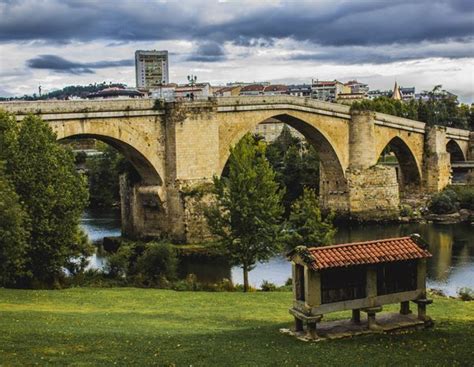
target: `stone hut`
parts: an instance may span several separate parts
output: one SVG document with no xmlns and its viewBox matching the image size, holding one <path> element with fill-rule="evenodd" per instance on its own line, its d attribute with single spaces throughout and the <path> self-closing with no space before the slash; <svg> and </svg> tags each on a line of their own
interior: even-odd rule
<svg viewBox="0 0 474 367">
<path fill-rule="evenodd" d="M 342 244 L 315 248 L 298 247 L 287 255 L 292 264 L 293 280 L 293 307 L 289 310 L 295 319 L 295 333 L 307 333 L 312 339 L 317 339 L 317 326 L 324 314 L 344 310 L 352 310 L 351 324 L 361 325 L 360 311 L 367 313 L 367 321 L 364 326 L 368 331 L 381 330 L 374 315 L 382 310 L 382 306 L 386 304 L 400 303 L 400 315 L 407 315 L 411 314 L 409 301 L 418 304 L 418 316 L 410 316 L 416 324 L 426 324 L 430 319 L 426 315 L 426 305 L 433 301 L 426 299 L 426 259 L 432 256 L 426 249 L 426 245 L 418 235 L 413 236 L 356 243 Z"/>
</svg>

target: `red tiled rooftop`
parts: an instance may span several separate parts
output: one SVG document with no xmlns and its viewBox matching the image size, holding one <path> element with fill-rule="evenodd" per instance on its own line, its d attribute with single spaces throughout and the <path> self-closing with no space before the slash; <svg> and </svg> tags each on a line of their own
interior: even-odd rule
<svg viewBox="0 0 474 367">
<path fill-rule="evenodd" d="M 263 91 L 265 87 L 263 85 L 257 84 L 251 84 L 253 85 L 248 85 L 243 87 L 241 90 L 241 92 L 250 91 Z"/>
<path fill-rule="evenodd" d="M 264 90 L 265 92 L 270 91 L 286 91 L 288 90 L 288 86 L 284 85 L 270 85 L 264 88 Z"/>
<path fill-rule="evenodd" d="M 419 246 L 416 240 L 412 237 L 403 237 L 399 238 L 395 238 L 364 242 L 343 244 L 328 246 L 308 248 L 305 252 L 307 256 L 303 256 L 308 265 L 315 270 L 319 270 L 338 267 L 342 267 L 400 261 L 427 258 L 432 256 L 427 250 Z"/>
</svg>

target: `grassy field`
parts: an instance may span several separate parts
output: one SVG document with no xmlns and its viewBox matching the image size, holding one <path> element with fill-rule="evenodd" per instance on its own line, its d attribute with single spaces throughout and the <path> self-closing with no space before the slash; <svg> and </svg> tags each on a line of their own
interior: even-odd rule
<svg viewBox="0 0 474 367">
<path fill-rule="evenodd" d="M 0 366 L 21 365 L 63 365 L 84 366 L 89 365 L 230 366 L 341 366 L 420 365 L 437 366 L 474 365 L 474 303 L 435 297 L 435 302 L 427 311 L 437 322 L 433 329 L 394 335 L 376 335 L 315 343 L 305 343 L 279 333 L 279 328 L 289 326 L 292 321 L 287 309 L 291 303 L 291 294 L 287 292 L 259 293 L 230 293 L 182 292 L 125 288 L 105 289 L 82 288 L 57 291 L 32 291 L 0 289 Z M 347 312 L 332 317 L 350 317 Z"/>
</svg>

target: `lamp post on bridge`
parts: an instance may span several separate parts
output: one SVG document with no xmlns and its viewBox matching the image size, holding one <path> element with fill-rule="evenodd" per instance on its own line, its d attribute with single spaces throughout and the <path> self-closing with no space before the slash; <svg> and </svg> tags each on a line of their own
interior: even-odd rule
<svg viewBox="0 0 474 367">
<path fill-rule="evenodd" d="M 197 76 L 191 74 L 187 76 L 188 81 L 191 87 L 191 92 L 190 96 L 191 100 L 194 100 L 194 95 L 193 91 L 197 80 Z"/>
</svg>

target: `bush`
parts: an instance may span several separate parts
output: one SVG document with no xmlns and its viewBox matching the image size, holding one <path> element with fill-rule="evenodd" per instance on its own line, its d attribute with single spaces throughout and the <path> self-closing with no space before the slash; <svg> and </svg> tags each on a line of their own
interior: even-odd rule
<svg viewBox="0 0 474 367">
<path fill-rule="evenodd" d="M 291 277 L 287 279 L 285 283 L 285 286 L 291 286 L 293 285 L 293 281 Z"/>
<path fill-rule="evenodd" d="M 171 244 L 151 242 L 145 245 L 145 250 L 138 258 L 136 262 L 136 269 L 138 274 L 142 276 L 144 281 L 154 284 L 158 284 L 160 277 L 164 277 L 169 280 L 175 279 L 178 260 L 177 254 L 175 249 Z"/>
<path fill-rule="evenodd" d="M 265 280 L 264 279 L 261 285 L 261 290 L 265 292 L 268 292 L 275 291 L 277 288 L 275 284 L 267 281 Z"/>
<path fill-rule="evenodd" d="M 466 287 L 465 287 L 458 289 L 458 294 L 460 299 L 464 301 L 473 301 L 474 299 L 474 290 L 470 288 Z"/>
<path fill-rule="evenodd" d="M 117 251 L 117 252 L 107 257 L 106 271 L 109 276 L 117 278 L 122 278 L 126 277 L 129 272 L 130 264 L 131 259 L 133 254 L 133 247 L 129 245 L 122 245 Z"/>
<path fill-rule="evenodd" d="M 400 209 L 400 216 L 403 217 L 413 217 L 414 215 L 413 209 L 410 206 L 406 205 L 402 205 Z"/>
<path fill-rule="evenodd" d="M 448 189 L 456 193 L 460 208 L 465 209 L 474 210 L 474 188 L 473 184 L 468 186 L 452 186 Z"/>
<path fill-rule="evenodd" d="M 447 214 L 454 213 L 457 209 L 457 202 L 453 200 L 453 196 L 451 193 L 447 193 L 444 191 L 434 195 L 431 199 L 429 205 L 429 209 L 432 213 L 439 214 Z M 445 191 L 450 191 L 449 189 Z"/>
</svg>

